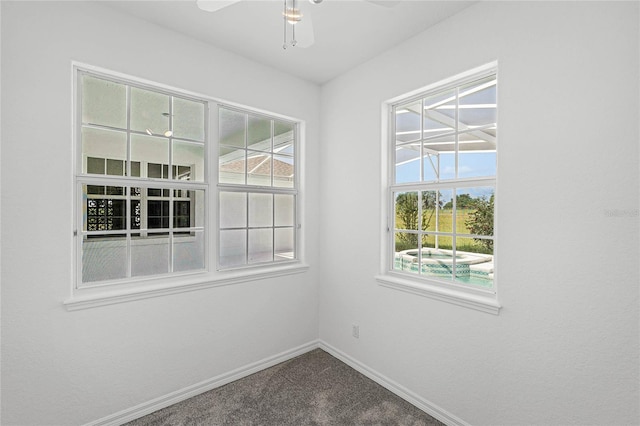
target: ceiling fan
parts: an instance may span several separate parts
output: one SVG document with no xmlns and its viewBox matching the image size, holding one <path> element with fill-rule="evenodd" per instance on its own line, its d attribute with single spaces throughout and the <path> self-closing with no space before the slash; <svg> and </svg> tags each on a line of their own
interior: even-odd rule
<svg viewBox="0 0 640 426">
<path fill-rule="evenodd" d="M 304 0 L 282 0 L 284 7 L 283 11 L 284 33 L 284 38 L 283 49 L 287 49 L 288 46 L 306 48 L 314 44 L 315 40 L 311 14 L 306 11 L 307 5 L 319 5 L 323 0 Z M 244 0 L 196 0 L 198 7 L 203 10 L 209 12 L 216 12 L 220 10 L 233 5 Z M 364 1 L 381 6 L 388 7 L 392 7 L 398 4 L 402 0 L 364 0 Z"/>
</svg>

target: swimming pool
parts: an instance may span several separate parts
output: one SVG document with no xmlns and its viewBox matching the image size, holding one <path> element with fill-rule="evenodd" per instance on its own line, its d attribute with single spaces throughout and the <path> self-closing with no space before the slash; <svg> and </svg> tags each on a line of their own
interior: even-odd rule
<svg viewBox="0 0 640 426">
<path fill-rule="evenodd" d="M 456 251 L 455 261 L 451 250 L 424 248 L 420 250 L 412 249 L 396 252 L 394 262 L 394 269 L 450 280 L 455 276 L 456 281 L 468 284 L 479 285 L 483 287 L 491 287 L 493 282 L 493 256 L 479 253 Z"/>
</svg>

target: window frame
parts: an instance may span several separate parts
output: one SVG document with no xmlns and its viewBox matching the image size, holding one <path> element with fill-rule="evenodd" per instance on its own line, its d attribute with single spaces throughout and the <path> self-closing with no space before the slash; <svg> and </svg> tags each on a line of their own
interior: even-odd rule
<svg viewBox="0 0 640 426">
<path fill-rule="evenodd" d="M 74 86 L 76 99 L 74 120 L 74 151 L 76 155 L 74 163 L 74 181 L 76 185 L 77 203 L 74 210 L 76 221 L 75 235 L 77 236 L 75 289 L 125 284 L 159 278 L 201 273 L 208 270 L 208 209 L 209 183 L 208 126 L 207 122 L 209 103 L 206 99 L 188 94 L 181 91 L 120 76 L 84 68 L 74 66 Z M 203 141 L 199 142 L 188 138 L 177 138 L 172 135 L 166 135 L 169 163 L 172 157 L 172 143 L 192 143 L 203 144 L 203 173 L 202 180 L 187 181 L 169 177 L 150 178 L 147 173 L 140 170 L 140 176 L 132 176 L 131 169 L 134 162 L 130 157 L 132 138 L 145 132 L 133 129 L 131 125 L 133 112 L 131 107 L 132 99 L 131 94 L 135 89 L 167 96 L 169 101 L 169 115 L 173 114 L 173 99 L 185 99 L 203 104 Z M 131 202 L 134 198 L 133 187 L 140 187 L 144 193 L 150 189 L 161 189 L 163 199 L 165 190 L 169 190 L 169 198 L 173 199 L 173 190 L 202 191 L 203 195 L 204 211 L 201 226 L 192 225 L 188 229 L 191 233 L 202 232 L 203 241 L 202 254 L 203 258 L 202 268 L 180 271 L 173 271 L 174 261 L 173 251 L 178 242 L 174 239 L 181 231 L 175 231 L 173 220 L 169 220 L 168 227 L 156 232 L 153 228 L 148 228 L 135 238 L 136 231 L 131 227 Z M 83 95 L 81 81 L 84 77 L 95 78 L 124 86 L 126 94 L 126 122 L 125 127 L 105 125 L 84 124 L 82 116 Z M 124 228 L 119 230 L 83 230 L 84 215 L 81 211 L 84 205 L 84 197 L 91 198 L 82 190 L 84 185 L 125 187 L 123 196 L 125 200 L 125 215 Z M 125 277 L 98 279 L 94 281 L 84 281 L 83 245 L 101 238 L 88 238 L 92 235 L 103 235 L 106 240 L 111 235 L 125 235 Z M 126 136 L 127 151 L 124 158 L 105 158 L 105 174 L 93 174 L 83 169 L 88 163 L 89 153 L 83 151 L 82 132 L 84 128 L 102 131 L 114 130 Z M 167 249 L 167 272 L 138 275 L 134 274 L 133 247 L 147 245 L 152 242 L 139 241 L 138 238 L 147 239 L 155 233 L 163 234 L 168 232 Z M 106 168 L 109 160 L 123 161 L 122 175 L 109 175 Z M 169 217 L 173 217 L 173 203 L 169 202 Z M 147 195 L 140 198 L 141 205 L 143 199 L 156 198 Z M 143 159 L 139 165 L 151 163 Z M 170 173 L 174 170 L 166 165 Z"/>
<path fill-rule="evenodd" d="M 70 223 L 71 231 L 70 243 L 72 272 L 70 286 L 70 297 L 63 303 L 68 311 L 78 310 L 190 291 L 306 272 L 309 268 L 304 259 L 304 231 L 301 224 L 304 213 L 303 189 L 304 185 L 303 151 L 305 122 L 296 118 L 262 110 L 174 87 L 111 70 L 71 60 L 71 92 L 72 163 L 70 177 L 73 205 Z M 296 216 L 295 220 L 297 257 L 291 261 L 256 265 L 230 270 L 217 270 L 218 213 L 217 188 L 219 135 L 214 113 L 219 105 L 245 110 L 251 113 L 267 115 L 272 118 L 296 123 L 297 137 L 297 149 L 295 153 L 297 196 L 295 202 Z M 77 175 L 82 174 L 83 157 L 80 134 L 82 126 L 79 72 L 84 72 L 102 78 L 158 92 L 164 92 L 182 98 L 205 101 L 205 128 L 204 149 L 205 175 L 203 181 L 193 181 L 188 184 L 178 179 L 146 179 L 142 183 L 129 176 L 92 175 L 84 174 L 80 182 Z M 145 183 L 147 188 L 204 190 L 204 252 L 204 270 L 176 272 L 170 274 L 131 277 L 121 280 L 98 281 L 89 285 L 78 285 L 82 279 L 82 239 L 80 231 L 82 227 L 82 184 L 94 184 L 105 186 L 117 186 L 124 183 L 132 187 Z M 181 238 L 190 236 L 177 235 Z"/>
<path fill-rule="evenodd" d="M 300 203 L 299 198 L 300 174 L 299 159 L 301 122 L 246 108 L 219 102 L 217 111 L 212 115 L 220 120 L 220 113 L 222 109 L 238 113 L 245 114 L 249 117 L 258 117 L 275 121 L 286 122 L 292 125 L 293 147 L 294 152 L 293 159 L 293 178 L 292 187 L 282 187 L 273 185 L 275 167 L 272 164 L 270 177 L 271 185 L 257 185 L 248 183 L 250 172 L 246 169 L 250 152 L 259 153 L 258 151 L 250 149 L 248 145 L 248 120 L 245 121 L 245 143 L 243 148 L 239 147 L 236 149 L 245 151 L 245 157 L 244 184 L 220 182 L 219 160 L 217 163 L 218 169 L 216 199 L 218 203 L 216 212 L 220 213 L 220 193 L 245 193 L 248 205 L 250 194 L 272 194 L 272 208 L 275 210 L 275 195 L 292 195 L 294 199 L 293 214 L 293 257 L 289 259 L 276 261 L 275 234 L 272 241 L 274 259 L 269 261 L 249 263 L 249 231 L 253 229 L 265 229 L 269 228 L 273 230 L 290 227 L 283 227 L 275 225 L 275 211 L 271 227 L 251 227 L 248 222 L 249 210 L 247 205 L 247 222 L 245 227 L 223 228 L 220 223 L 221 218 L 219 214 L 216 226 L 216 270 L 221 272 L 230 271 L 240 271 L 249 269 L 280 265 L 285 265 L 300 262 L 300 248 L 299 231 L 301 227 L 299 216 Z M 246 237 L 247 241 L 245 246 L 246 264 L 227 266 L 221 264 L 221 231 L 227 230 L 246 230 Z M 271 155 L 274 161 L 273 139 L 270 151 L 260 151 Z M 271 138 L 276 139 L 273 122 L 271 128 Z M 217 148 L 221 147 L 219 139 Z"/>
<path fill-rule="evenodd" d="M 427 275 L 410 273 L 394 268 L 395 256 L 395 194 L 402 192 L 416 192 L 420 194 L 426 191 L 452 190 L 453 204 L 452 214 L 455 214 L 455 206 L 456 198 L 454 189 L 461 189 L 475 187 L 492 187 L 495 195 L 494 214 L 494 229 L 493 236 L 487 239 L 494 241 L 493 250 L 494 274 L 497 270 L 498 236 L 497 230 L 498 176 L 497 163 L 498 150 L 496 147 L 496 174 L 491 176 L 467 178 L 457 178 L 457 172 L 453 179 L 437 179 L 426 182 L 422 180 L 396 184 L 396 160 L 396 107 L 423 100 L 431 95 L 460 87 L 478 80 L 492 76 L 498 79 L 498 70 L 497 63 L 493 62 L 424 87 L 407 94 L 396 97 L 383 103 L 382 108 L 382 193 L 383 229 L 382 236 L 380 273 L 374 278 L 381 286 L 427 297 L 497 315 L 501 307 L 498 298 L 497 274 L 494 275 L 492 289 L 485 289 Z M 419 230 L 415 232 L 419 236 L 425 233 L 433 235 L 444 235 L 440 232 Z M 458 233 L 455 228 L 446 233 L 456 238 Z M 421 169 L 420 180 L 424 176 Z"/>
</svg>

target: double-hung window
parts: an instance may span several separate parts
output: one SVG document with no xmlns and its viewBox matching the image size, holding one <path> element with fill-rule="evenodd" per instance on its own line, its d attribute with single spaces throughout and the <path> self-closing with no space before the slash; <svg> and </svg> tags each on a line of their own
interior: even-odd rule
<svg viewBox="0 0 640 426">
<path fill-rule="evenodd" d="M 219 110 L 219 150 L 218 163 L 219 226 L 218 269 L 228 269 L 292 261 L 297 258 L 296 239 L 296 210 L 298 191 L 296 167 L 296 155 L 297 125 L 293 122 L 244 110 L 221 106 Z"/>
<path fill-rule="evenodd" d="M 478 294 L 495 293 L 494 208 L 496 181 L 497 126 L 496 75 L 494 68 L 438 86 L 411 97 L 394 102 L 390 107 L 389 169 L 390 181 L 388 188 L 389 228 L 388 239 L 387 272 L 409 280 L 451 289 L 470 290 Z"/>
<path fill-rule="evenodd" d="M 299 202 L 299 121 L 228 104 L 209 98 L 87 66 L 74 67 L 75 85 L 75 231 L 76 267 L 74 292 L 80 300 L 117 299 L 121 290 L 131 298 L 143 297 L 147 294 L 242 281 L 247 277 L 279 275 L 306 270 L 300 261 Z"/>
<path fill-rule="evenodd" d="M 78 106 L 76 119 L 78 138 L 76 164 L 77 223 L 78 237 L 77 286 L 81 287 L 151 276 L 159 276 L 206 270 L 206 225 L 207 173 L 206 148 L 208 103 L 204 100 L 99 74 L 78 70 L 77 75 Z"/>
</svg>

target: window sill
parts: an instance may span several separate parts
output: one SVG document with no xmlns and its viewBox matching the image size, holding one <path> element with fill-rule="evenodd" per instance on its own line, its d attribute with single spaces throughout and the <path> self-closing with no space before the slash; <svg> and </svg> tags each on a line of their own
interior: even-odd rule
<svg viewBox="0 0 640 426">
<path fill-rule="evenodd" d="M 435 285 L 425 281 L 418 282 L 410 279 L 393 276 L 390 273 L 385 275 L 379 275 L 375 277 L 376 281 L 382 286 L 438 300 L 495 315 L 499 314 L 501 307 L 494 293 L 486 293 L 482 292 L 474 293 L 455 288 L 448 288 Z"/>
<path fill-rule="evenodd" d="M 144 299 L 221 286 L 229 285 L 251 281 L 306 272 L 309 268 L 308 264 L 297 263 L 288 265 L 250 270 L 236 271 L 225 273 L 218 273 L 214 276 L 210 274 L 189 275 L 178 278 L 174 277 L 170 282 L 163 282 L 159 284 L 149 285 L 132 289 L 126 289 L 100 288 L 99 292 L 88 294 L 75 294 L 63 303 L 68 311 L 74 311 Z M 85 293 L 84 289 L 79 289 L 76 293 Z"/>
</svg>

